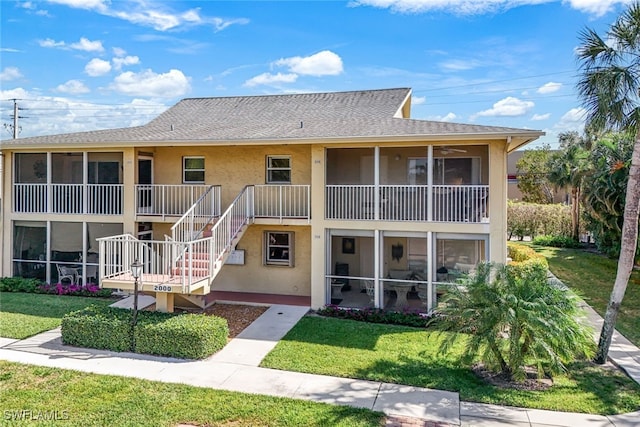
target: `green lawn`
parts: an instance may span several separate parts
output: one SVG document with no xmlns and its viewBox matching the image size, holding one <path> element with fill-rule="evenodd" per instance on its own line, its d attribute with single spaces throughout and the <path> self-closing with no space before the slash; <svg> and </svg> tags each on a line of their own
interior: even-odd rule
<svg viewBox="0 0 640 427">
<path fill-rule="evenodd" d="M 69 312 L 81 309 L 91 304 L 102 305 L 109 305 L 115 301 L 111 299 L 106 299 L 89 297 L 63 296 L 43 294 L 0 292 L 0 337 L 22 339 L 60 326 L 62 316 Z"/>
<path fill-rule="evenodd" d="M 0 361 L 0 407 L 4 410 L 3 417 L 18 411 L 57 411 L 57 416 L 67 420 L 46 422 L 40 421 L 14 423 L 24 425 L 107 426 L 175 426 L 182 423 L 203 426 L 355 426 L 382 426 L 383 414 L 369 410 L 289 399 L 222 391 L 177 384 L 170 384 L 130 378 L 83 373 L 55 368 L 38 367 Z"/>
<path fill-rule="evenodd" d="M 611 259 L 602 255 L 582 250 L 545 247 L 529 245 L 547 258 L 550 270 L 563 282 L 578 294 L 601 315 L 604 316 L 616 275 L 617 265 L 617 260 Z M 616 324 L 616 329 L 636 345 L 640 347 L 640 271 L 634 271 L 629 282 Z"/>
<path fill-rule="evenodd" d="M 320 317 L 304 317 L 263 361 L 261 366 L 270 368 L 404 384 L 459 392 L 462 400 L 532 408 L 600 414 L 614 414 L 635 411 L 640 407 L 640 386 L 616 370 L 608 369 L 586 363 L 572 365 L 568 374 L 555 378 L 555 386 L 545 391 L 523 391 L 499 389 L 481 382 L 459 358 L 460 351 L 445 355 L 437 354 L 441 337 L 437 332 L 413 328 Z M 461 335 L 460 340 L 466 339 Z"/>
</svg>

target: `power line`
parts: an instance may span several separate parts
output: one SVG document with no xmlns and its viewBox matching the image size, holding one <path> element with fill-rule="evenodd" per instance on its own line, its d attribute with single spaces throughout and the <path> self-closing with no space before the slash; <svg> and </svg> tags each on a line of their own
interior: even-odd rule
<svg viewBox="0 0 640 427">
<path fill-rule="evenodd" d="M 18 112 L 25 109 L 19 108 L 17 103 L 18 99 L 15 98 L 10 101 L 13 101 L 13 116 L 12 114 L 13 123 L 4 123 L 4 128 L 11 132 L 13 139 L 17 139 L 18 134 L 21 130 L 21 128 L 18 123 L 19 123 L 19 119 L 24 118 L 30 118 L 27 116 L 20 116 Z"/>
</svg>

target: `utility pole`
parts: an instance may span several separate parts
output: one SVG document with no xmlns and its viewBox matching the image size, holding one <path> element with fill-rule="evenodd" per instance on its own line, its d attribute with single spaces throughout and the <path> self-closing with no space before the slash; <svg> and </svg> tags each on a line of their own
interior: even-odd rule
<svg viewBox="0 0 640 427">
<path fill-rule="evenodd" d="M 19 115 L 19 111 L 23 109 L 18 107 L 18 102 L 17 104 L 18 99 L 14 98 L 15 99 L 9 99 L 14 102 L 13 111 L 13 124 L 9 124 L 5 123 L 4 126 L 7 129 L 12 133 L 13 139 L 17 139 L 19 133 L 21 129 L 18 123 L 18 118 L 27 118 L 29 117 Z"/>
<path fill-rule="evenodd" d="M 14 118 L 13 127 L 13 139 L 17 139 L 18 119 L 19 118 L 18 109 L 17 99 L 13 99 L 14 103 L 14 113 L 13 120 Z"/>
</svg>

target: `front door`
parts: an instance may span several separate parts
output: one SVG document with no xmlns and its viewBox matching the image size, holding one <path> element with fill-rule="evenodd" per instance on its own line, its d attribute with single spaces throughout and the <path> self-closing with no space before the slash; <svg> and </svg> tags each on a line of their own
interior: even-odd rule
<svg viewBox="0 0 640 427">
<path fill-rule="evenodd" d="M 153 181 L 153 157 L 143 156 L 138 157 L 138 180 L 137 209 L 138 213 L 153 213 L 153 191 L 152 187 Z"/>
</svg>

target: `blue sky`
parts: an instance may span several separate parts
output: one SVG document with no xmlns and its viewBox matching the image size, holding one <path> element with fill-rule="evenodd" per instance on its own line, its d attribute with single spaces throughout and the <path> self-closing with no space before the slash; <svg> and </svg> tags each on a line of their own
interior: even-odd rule
<svg viewBox="0 0 640 427">
<path fill-rule="evenodd" d="M 20 137 L 143 125 L 182 98 L 411 87 L 413 91 L 412 118 L 538 129 L 548 134 L 539 141 L 555 145 L 559 131 L 582 130 L 583 114 L 575 89 L 578 66 L 574 54 L 579 32 L 589 26 L 603 35 L 628 2 L 620 0 L 369 0 L 340 1 L 129 1 L 85 0 L 0 1 L 0 124 L 12 124 L 13 100 L 18 98 Z M 0 138 L 11 138 L 11 132 L 0 127 Z"/>
</svg>

